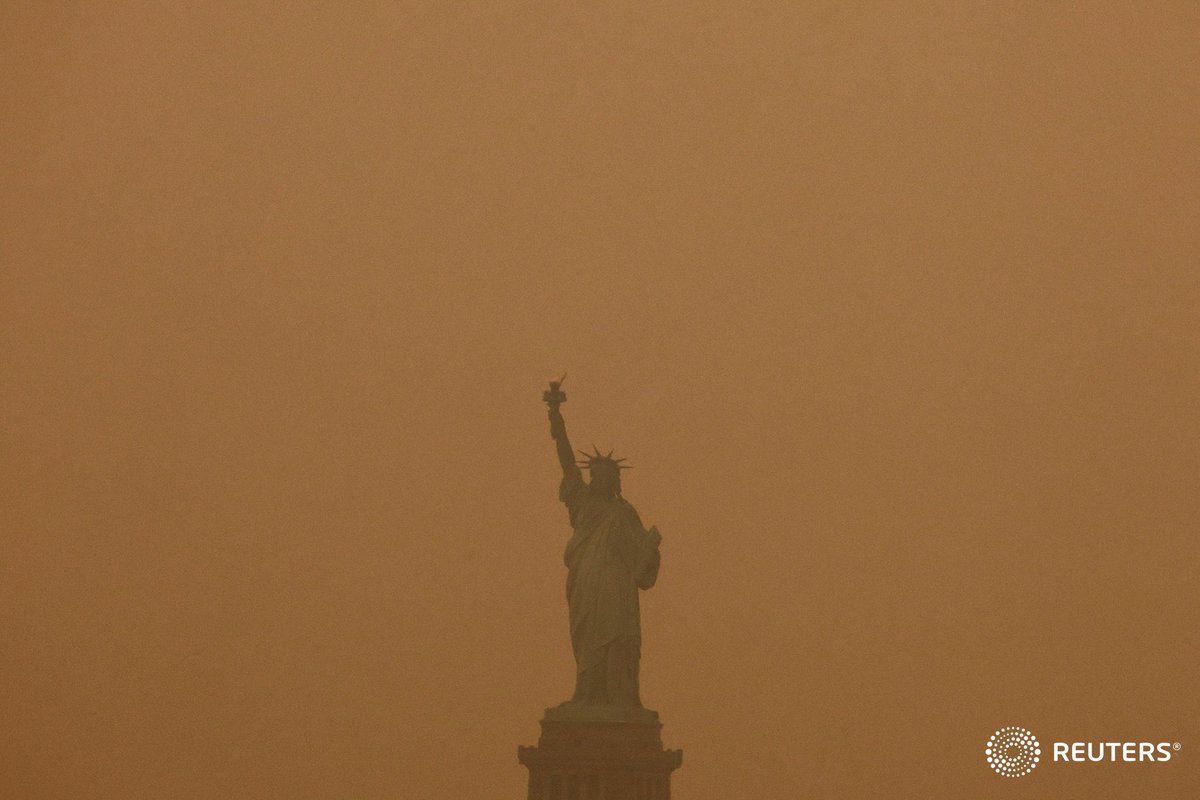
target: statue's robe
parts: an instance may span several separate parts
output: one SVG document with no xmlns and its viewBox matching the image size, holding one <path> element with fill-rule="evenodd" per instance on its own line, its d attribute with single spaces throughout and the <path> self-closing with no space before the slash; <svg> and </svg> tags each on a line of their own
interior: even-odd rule
<svg viewBox="0 0 1200 800">
<path fill-rule="evenodd" d="M 639 706 L 638 665 L 640 658 L 640 619 L 638 590 L 652 588 L 658 575 L 660 537 L 656 529 L 646 530 L 632 505 L 620 497 L 606 497 L 593 493 L 577 469 L 563 478 L 559 498 L 566 504 L 574 533 L 566 547 L 564 560 L 568 569 L 567 588 L 572 646 L 577 664 L 577 679 L 574 703 Z"/>
</svg>

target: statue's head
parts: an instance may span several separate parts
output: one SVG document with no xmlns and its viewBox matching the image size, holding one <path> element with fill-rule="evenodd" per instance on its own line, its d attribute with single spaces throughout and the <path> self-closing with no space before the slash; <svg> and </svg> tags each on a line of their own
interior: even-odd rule
<svg viewBox="0 0 1200 800">
<path fill-rule="evenodd" d="M 589 471 L 590 476 L 589 485 L 593 492 L 605 497 L 615 497 L 621 494 L 620 470 L 630 468 L 622 465 L 623 459 L 613 459 L 611 449 L 608 454 L 603 455 L 593 446 L 594 454 L 583 453 L 585 460 L 579 462 L 581 466 L 585 466 Z"/>
</svg>

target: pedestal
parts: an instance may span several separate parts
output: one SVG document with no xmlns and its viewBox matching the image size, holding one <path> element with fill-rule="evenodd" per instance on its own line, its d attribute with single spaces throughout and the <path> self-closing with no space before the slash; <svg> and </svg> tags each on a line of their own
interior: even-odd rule
<svg viewBox="0 0 1200 800">
<path fill-rule="evenodd" d="M 536 747 L 518 747 L 518 760 L 529 769 L 528 800 L 668 800 L 670 796 L 670 774 L 681 764 L 682 754 L 680 750 L 664 750 L 661 739 L 661 724 L 653 712 L 644 712 L 640 720 L 619 720 L 565 718 L 548 709 L 546 718 L 541 721 L 542 734 Z"/>
</svg>

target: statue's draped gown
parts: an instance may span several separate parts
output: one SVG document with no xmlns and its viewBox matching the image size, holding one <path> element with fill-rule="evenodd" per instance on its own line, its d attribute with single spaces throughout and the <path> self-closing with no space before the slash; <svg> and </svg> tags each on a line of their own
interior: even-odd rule
<svg viewBox="0 0 1200 800">
<path fill-rule="evenodd" d="M 637 680 L 640 648 L 639 590 L 654 586 L 659 568 L 659 534 L 645 529 L 632 505 L 619 496 L 606 497 L 592 491 L 577 469 L 564 477 L 560 489 L 560 499 L 566 504 L 574 533 L 567 545 L 564 560 L 568 569 L 567 590 L 572 644 L 577 664 L 577 684 L 572 702 L 641 707 Z"/>
</svg>

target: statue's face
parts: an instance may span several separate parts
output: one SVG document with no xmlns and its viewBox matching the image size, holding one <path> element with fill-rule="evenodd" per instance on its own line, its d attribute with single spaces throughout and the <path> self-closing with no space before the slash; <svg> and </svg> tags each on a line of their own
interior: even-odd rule
<svg viewBox="0 0 1200 800">
<path fill-rule="evenodd" d="M 590 468 L 590 487 L 595 491 L 605 495 L 618 495 L 621 489 L 619 471 L 616 467 L 605 464 L 600 464 Z"/>
</svg>

